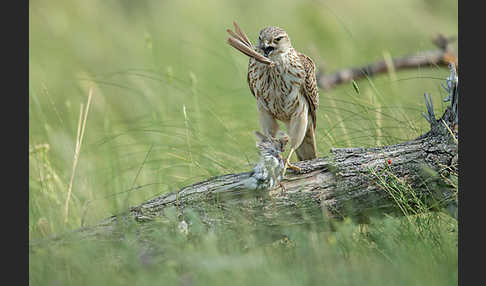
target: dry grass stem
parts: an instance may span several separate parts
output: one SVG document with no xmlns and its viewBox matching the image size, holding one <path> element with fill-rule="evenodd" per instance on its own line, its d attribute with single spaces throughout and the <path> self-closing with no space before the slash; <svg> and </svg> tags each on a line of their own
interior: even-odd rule
<svg viewBox="0 0 486 286">
<path fill-rule="evenodd" d="M 447 123 L 446 124 L 442 118 L 441 121 L 446 128 L 449 132 L 455 143 L 458 144 L 458 140 L 451 129 L 450 128 Z"/>
<path fill-rule="evenodd" d="M 80 149 L 81 147 L 85 129 L 87 120 L 88 113 L 93 93 L 93 88 L 90 88 L 86 109 L 84 111 L 84 118 L 83 115 L 83 104 L 81 104 L 80 109 L 80 113 L 78 121 L 78 126 L 77 133 L 76 144 L 73 163 L 71 176 L 66 199 L 64 211 L 64 223 L 68 223 L 69 204 L 71 196 L 73 183 L 76 169 L 79 158 Z"/>
</svg>

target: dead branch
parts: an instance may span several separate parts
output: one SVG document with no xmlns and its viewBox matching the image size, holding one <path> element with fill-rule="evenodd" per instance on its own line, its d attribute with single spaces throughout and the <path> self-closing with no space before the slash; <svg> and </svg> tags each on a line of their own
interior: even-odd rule
<svg viewBox="0 0 486 286">
<path fill-rule="evenodd" d="M 447 67 L 449 63 L 454 63 L 457 67 L 457 56 L 452 52 L 451 44 L 456 39 L 452 37 L 447 38 L 440 34 L 432 41 L 438 48 L 438 50 L 425 51 L 416 54 L 408 55 L 398 58 L 392 59 L 392 64 L 395 71 L 400 70 L 411 69 L 419 67 L 442 66 Z M 319 72 L 317 76 L 317 80 L 319 87 L 325 90 L 329 90 L 337 85 L 372 76 L 388 72 L 390 68 L 389 64 L 384 59 L 375 63 L 360 67 L 353 67 L 339 70 L 329 75 L 325 75 L 323 72 Z"/>
</svg>

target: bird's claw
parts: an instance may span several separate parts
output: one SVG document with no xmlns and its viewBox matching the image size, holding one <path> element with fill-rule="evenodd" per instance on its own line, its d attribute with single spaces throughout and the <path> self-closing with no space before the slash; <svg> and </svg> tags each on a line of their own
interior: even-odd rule
<svg viewBox="0 0 486 286">
<path fill-rule="evenodd" d="M 299 173 L 301 172 L 301 168 L 298 167 L 290 163 L 289 159 L 291 158 L 287 158 L 287 161 L 286 159 L 283 171 L 283 176 L 284 178 L 286 174 L 286 170 L 289 168 L 293 170 L 294 172 Z"/>
<path fill-rule="evenodd" d="M 288 169 L 289 168 L 293 170 L 298 173 L 302 172 L 301 171 L 301 168 L 295 165 L 289 163 L 288 165 Z"/>
</svg>

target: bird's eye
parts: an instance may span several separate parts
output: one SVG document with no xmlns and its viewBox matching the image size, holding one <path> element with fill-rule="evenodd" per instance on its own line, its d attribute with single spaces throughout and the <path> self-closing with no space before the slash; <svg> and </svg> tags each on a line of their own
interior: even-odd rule
<svg viewBox="0 0 486 286">
<path fill-rule="evenodd" d="M 278 37 L 275 39 L 277 42 L 284 38 L 284 36 L 279 36 L 281 37 Z"/>
</svg>

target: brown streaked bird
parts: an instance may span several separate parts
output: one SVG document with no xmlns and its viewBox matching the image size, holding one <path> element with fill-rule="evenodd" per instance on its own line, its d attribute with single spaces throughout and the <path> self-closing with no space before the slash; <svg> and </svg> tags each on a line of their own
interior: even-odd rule
<svg viewBox="0 0 486 286">
<path fill-rule="evenodd" d="M 271 26 L 260 30 L 257 47 L 253 47 L 246 36 L 235 22 L 236 35 L 230 30 L 226 30 L 234 37 L 227 40 L 231 45 L 250 57 L 248 68 L 248 75 L 247 79 L 250 90 L 257 100 L 257 107 L 261 129 L 264 134 L 275 137 L 279 129 L 278 120 L 285 124 L 290 141 L 291 150 L 285 160 L 284 175 L 287 167 L 299 172 L 299 168 L 289 163 L 294 150 L 299 160 L 307 160 L 317 158 L 317 151 L 315 139 L 316 113 L 319 103 L 319 98 L 315 72 L 315 65 L 309 57 L 297 51 L 293 48 L 288 34 L 282 28 Z M 260 54 L 253 57 L 246 47 L 251 48 Z M 261 55 L 270 60 L 269 64 L 261 59 Z"/>
</svg>

